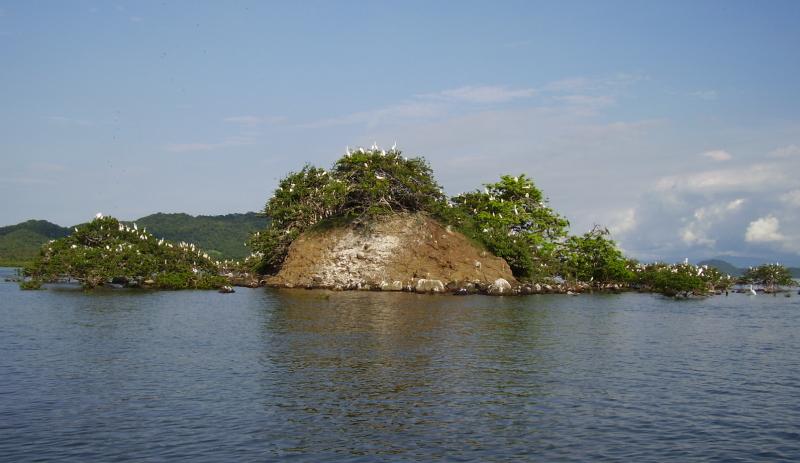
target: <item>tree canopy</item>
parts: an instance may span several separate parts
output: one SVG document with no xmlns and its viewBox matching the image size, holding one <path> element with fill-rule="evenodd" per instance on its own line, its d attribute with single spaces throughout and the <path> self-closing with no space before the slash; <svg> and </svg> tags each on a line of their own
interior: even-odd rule
<svg viewBox="0 0 800 463">
<path fill-rule="evenodd" d="M 218 275 L 218 263 L 194 245 L 182 242 L 175 244 L 162 239 L 157 239 L 150 233 L 134 224 L 131 228 L 112 217 L 99 216 L 89 223 L 76 227 L 69 236 L 46 243 L 33 263 L 25 269 L 25 273 L 34 280 L 43 281 L 53 280 L 66 276 L 80 280 L 85 287 L 93 287 L 113 282 L 138 285 L 148 282 L 155 287 L 170 289 L 219 287 L 226 281 Z"/>
<path fill-rule="evenodd" d="M 484 185 L 483 191 L 478 190 L 456 196 L 451 200 L 457 211 L 452 219 L 461 230 L 476 238 L 495 254 L 506 259 L 515 275 L 524 278 L 530 278 L 554 273 L 555 253 L 561 241 L 567 234 L 568 221 L 559 215 L 548 206 L 542 193 L 525 174 L 517 176 L 503 175 L 499 182 Z"/>
<path fill-rule="evenodd" d="M 515 176 L 503 175 L 498 182 L 486 184 L 482 189 L 447 198 L 435 179 L 430 165 L 421 157 L 406 158 L 398 149 L 386 151 L 374 148 L 349 151 L 328 170 L 309 165 L 284 177 L 265 206 L 264 213 L 272 219 L 269 226 L 251 237 L 251 245 L 256 257 L 258 272 L 269 273 L 279 270 L 292 242 L 303 232 L 322 223 L 341 221 L 358 221 L 385 214 L 404 212 L 425 212 L 470 237 L 479 245 L 507 261 L 516 277 L 525 280 L 547 279 L 569 271 L 574 279 L 596 275 L 600 281 L 626 278 L 624 259 L 614 242 L 596 234 L 567 239 L 569 222 L 551 208 L 543 194 L 529 177 L 523 174 Z M 594 254 L 583 265 L 578 256 L 588 252 L 592 244 Z M 591 271 L 584 268 L 591 263 Z"/>
<path fill-rule="evenodd" d="M 768 290 L 773 291 L 780 286 L 795 286 L 796 284 L 792 277 L 790 270 L 781 264 L 776 263 L 774 264 L 765 264 L 755 267 L 748 268 L 740 279 L 740 282 L 746 284 L 759 284 Z"/>
</svg>

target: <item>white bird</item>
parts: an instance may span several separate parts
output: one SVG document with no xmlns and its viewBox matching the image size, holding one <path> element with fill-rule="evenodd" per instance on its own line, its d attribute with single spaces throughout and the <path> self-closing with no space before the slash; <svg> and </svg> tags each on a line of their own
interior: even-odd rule
<svg viewBox="0 0 800 463">
<path fill-rule="evenodd" d="M 101 219 L 103 218 L 103 214 L 100 212 L 98 212 L 95 216 L 96 219 Z"/>
<path fill-rule="evenodd" d="M 752 283 L 749 287 L 749 291 L 751 295 L 757 295 L 756 291 L 753 288 Z"/>
<path fill-rule="evenodd" d="M 371 150 L 376 151 L 379 149 L 378 144 L 377 146 L 377 142 L 373 142 L 373 145 L 371 146 Z"/>
<path fill-rule="evenodd" d="M 376 173 L 375 175 L 376 179 L 380 180 L 384 180 L 385 178 L 385 177 L 380 175 Z"/>
<path fill-rule="evenodd" d="M 688 265 L 688 258 L 685 258 L 684 261 L 684 265 Z"/>
<path fill-rule="evenodd" d="M 136 231 L 138 231 L 138 228 L 136 223 L 133 224 L 133 229 Z"/>
<path fill-rule="evenodd" d="M 349 157 L 351 156 L 351 152 L 349 148 L 349 144 L 346 148 L 346 156 Z"/>
<path fill-rule="evenodd" d="M 391 151 L 396 151 L 397 143 L 395 140 L 391 148 Z"/>
<path fill-rule="evenodd" d="M 76 226 L 74 229 L 75 232 L 78 232 L 78 230 Z"/>
</svg>

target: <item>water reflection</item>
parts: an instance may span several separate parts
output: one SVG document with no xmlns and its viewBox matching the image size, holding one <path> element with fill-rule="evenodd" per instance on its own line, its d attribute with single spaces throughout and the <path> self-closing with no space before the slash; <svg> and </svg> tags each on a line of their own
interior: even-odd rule
<svg viewBox="0 0 800 463">
<path fill-rule="evenodd" d="M 183 459 L 192 461 L 263 460 L 337 461 L 416 460 L 524 461 L 529 460 L 799 460 L 798 438 L 800 373 L 800 299 L 731 297 L 681 303 L 648 295 L 499 297 L 441 297 L 380 293 L 340 293 L 240 289 L 228 296 L 210 292 L 143 292 L 19 291 L 13 283 L 0 284 L 0 458 L 12 461 L 49 460 L 106 461 Z"/>
<path fill-rule="evenodd" d="M 440 449 L 441 455 L 476 451 L 491 447 L 482 442 L 483 437 L 507 429 L 509 444 L 521 444 L 526 431 L 514 425 L 529 420 L 525 413 L 543 392 L 551 359 L 542 356 L 538 347 L 540 330 L 546 325 L 547 310 L 533 310 L 519 298 L 453 298 L 381 293 L 328 293 L 297 291 L 280 291 L 273 293 L 274 303 L 265 315 L 265 361 L 279 372 L 263 382 L 264 396 L 281 398 L 269 413 L 284 416 L 288 425 L 305 430 L 313 442 L 288 442 L 284 450 L 304 451 L 311 445 L 317 451 L 338 453 L 354 451 L 353 443 L 357 441 L 356 452 L 411 452 L 421 441 Z"/>
</svg>

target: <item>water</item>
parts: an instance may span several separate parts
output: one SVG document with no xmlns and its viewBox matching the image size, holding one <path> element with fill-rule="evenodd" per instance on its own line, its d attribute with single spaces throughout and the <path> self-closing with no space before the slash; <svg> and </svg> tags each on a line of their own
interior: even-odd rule
<svg viewBox="0 0 800 463">
<path fill-rule="evenodd" d="M 7 461 L 311 461 L 555 461 L 798 461 L 800 455 L 800 297 L 729 295 L 698 301 L 675 301 L 651 295 L 539 296 L 512 298 L 425 296 L 381 293 L 336 293 L 238 288 L 236 293 L 103 291 L 89 293 L 73 290 L 19 291 L 14 283 L 0 283 L 0 460 Z"/>
</svg>

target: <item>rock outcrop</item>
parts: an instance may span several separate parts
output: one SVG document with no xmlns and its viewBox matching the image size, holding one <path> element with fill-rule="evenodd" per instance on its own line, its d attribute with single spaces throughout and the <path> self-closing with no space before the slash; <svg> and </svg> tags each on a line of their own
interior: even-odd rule
<svg viewBox="0 0 800 463">
<path fill-rule="evenodd" d="M 292 244 L 282 268 L 277 274 L 266 279 L 266 284 L 273 286 L 338 289 L 364 289 L 427 292 L 455 292 L 463 289 L 472 292 L 487 292 L 489 288 L 495 288 L 495 294 L 510 294 L 518 284 L 506 261 L 481 249 L 463 235 L 446 227 L 424 214 L 398 214 L 377 219 L 365 224 L 354 224 L 332 228 L 314 229 L 299 236 Z"/>
</svg>

